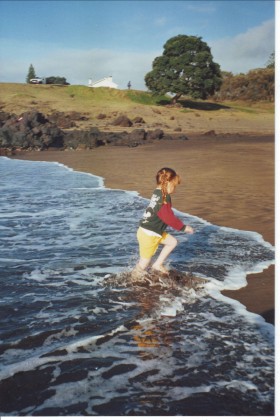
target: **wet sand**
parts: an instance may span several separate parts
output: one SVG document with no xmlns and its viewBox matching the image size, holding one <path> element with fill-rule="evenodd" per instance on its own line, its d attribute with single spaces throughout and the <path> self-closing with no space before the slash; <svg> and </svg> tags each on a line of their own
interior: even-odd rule
<svg viewBox="0 0 280 420">
<path fill-rule="evenodd" d="M 257 232 L 263 236 L 264 240 L 274 245 L 274 135 L 259 136 L 246 134 L 247 135 L 192 136 L 186 141 L 161 141 L 132 148 L 112 146 L 106 146 L 91 150 L 29 152 L 18 154 L 15 158 L 60 162 L 76 170 L 90 173 L 103 177 L 106 187 L 137 191 L 144 197 L 149 198 L 155 185 L 155 174 L 162 166 L 173 167 L 182 176 L 182 182 L 173 197 L 173 208 L 202 218 L 217 225 Z M 247 276 L 248 285 L 237 291 L 225 291 L 224 295 L 240 301 L 248 310 L 260 314 L 270 323 L 274 323 L 274 266 L 270 266 L 264 272 Z"/>
</svg>

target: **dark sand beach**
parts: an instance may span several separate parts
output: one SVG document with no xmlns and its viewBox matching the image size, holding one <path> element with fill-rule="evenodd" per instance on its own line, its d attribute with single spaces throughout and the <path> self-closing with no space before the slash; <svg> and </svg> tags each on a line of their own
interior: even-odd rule
<svg viewBox="0 0 280 420">
<path fill-rule="evenodd" d="M 143 197 L 149 198 L 155 184 L 155 172 L 165 165 L 173 168 L 182 176 L 182 183 L 173 197 L 173 205 L 176 209 L 202 218 L 214 224 L 227 227 L 257 232 L 263 236 L 264 240 L 274 245 L 274 135 L 259 135 L 241 134 L 206 136 L 195 134 L 185 141 L 160 141 L 132 148 L 111 146 L 106 146 L 90 150 L 62 151 L 27 152 L 18 154 L 14 157 L 29 160 L 54 161 L 62 163 L 76 170 L 104 177 L 105 187 L 136 191 Z M 269 266 L 263 273 L 247 275 L 248 286 L 236 291 L 225 291 L 224 295 L 240 301 L 248 310 L 260 314 L 270 323 L 274 323 L 274 266 Z"/>
</svg>

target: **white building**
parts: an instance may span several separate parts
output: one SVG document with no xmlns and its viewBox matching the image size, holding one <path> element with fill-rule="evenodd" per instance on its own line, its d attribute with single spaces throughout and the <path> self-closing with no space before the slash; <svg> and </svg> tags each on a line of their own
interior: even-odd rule
<svg viewBox="0 0 280 420">
<path fill-rule="evenodd" d="M 112 76 L 108 76 L 110 77 L 106 77 L 95 82 L 92 81 L 92 79 L 89 79 L 89 81 L 88 86 L 91 87 L 95 88 L 98 87 L 106 87 L 118 89 L 118 85 L 112 81 Z"/>
</svg>

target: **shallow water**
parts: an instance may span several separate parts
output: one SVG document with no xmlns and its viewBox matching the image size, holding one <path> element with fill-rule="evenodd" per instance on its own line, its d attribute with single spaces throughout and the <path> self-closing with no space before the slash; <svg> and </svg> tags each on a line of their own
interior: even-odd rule
<svg viewBox="0 0 280 420">
<path fill-rule="evenodd" d="M 274 327 L 257 315 L 249 313 L 241 304 L 225 297 L 219 292 L 225 288 L 239 288 L 245 285 L 247 273 L 261 271 L 274 261 L 274 248 L 263 240 L 259 234 L 220 227 L 183 213 L 178 213 L 180 218 L 194 227 L 196 233 L 191 236 L 175 233 L 180 243 L 170 258 L 170 265 L 178 270 L 190 272 L 208 281 L 198 289 L 180 286 L 166 287 L 157 284 L 147 287 L 119 282 L 110 285 L 107 281 L 109 275 L 130 272 L 137 260 L 137 243 L 135 233 L 147 201 L 134 193 L 104 188 L 102 179 L 91 175 L 72 171 L 61 164 L 12 160 L 0 157 L 0 199 L 1 331 L 0 414 L 13 416 L 24 415 L 144 415 L 272 415 L 274 411 Z M 175 317 L 162 316 L 168 309 L 177 312 Z"/>
</svg>

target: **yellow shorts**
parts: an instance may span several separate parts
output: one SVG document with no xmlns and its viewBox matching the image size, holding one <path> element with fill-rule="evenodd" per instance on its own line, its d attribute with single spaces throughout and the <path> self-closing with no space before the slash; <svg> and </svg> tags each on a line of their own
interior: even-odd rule
<svg viewBox="0 0 280 420">
<path fill-rule="evenodd" d="M 156 252 L 158 247 L 162 242 L 164 240 L 165 240 L 169 233 L 163 232 L 162 236 L 158 237 L 159 236 L 153 236 L 146 234 L 140 227 L 137 232 L 137 238 L 139 243 L 139 247 L 140 257 L 143 258 L 148 259 L 152 257 Z"/>
</svg>

